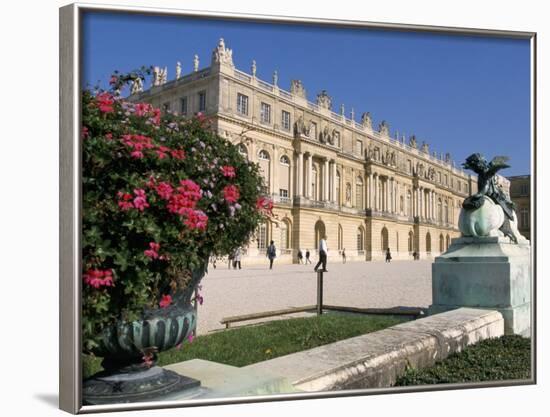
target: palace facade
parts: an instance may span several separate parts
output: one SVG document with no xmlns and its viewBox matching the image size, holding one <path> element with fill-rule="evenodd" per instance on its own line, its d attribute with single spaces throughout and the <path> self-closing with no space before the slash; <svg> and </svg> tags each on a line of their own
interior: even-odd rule
<svg viewBox="0 0 550 417">
<path fill-rule="evenodd" d="M 507 177 L 510 183 L 510 197 L 517 207 L 515 208 L 518 221 L 518 230 L 524 237 L 530 240 L 531 238 L 531 191 L 530 193 L 531 188 L 530 184 L 531 180 L 530 175 L 522 175 L 518 176 Z"/>
<path fill-rule="evenodd" d="M 250 73 L 240 71 L 233 65 L 232 52 L 221 40 L 213 52 L 209 68 L 200 69 L 196 54 L 192 73 L 181 75 L 181 66 L 178 61 L 175 80 L 167 81 L 167 69 L 155 68 L 153 85 L 144 92 L 141 85 L 134 86 L 130 100 L 145 101 L 163 109 L 190 117 L 199 112 L 209 116 L 217 133 L 234 143 L 248 159 L 259 164 L 274 202 L 274 218 L 259 227 L 255 239 L 245 250 L 243 264 L 264 263 L 266 247 L 272 239 L 277 247 L 279 263 L 297 262 L 297 252 L 310 250 L 313 260 L 317 258 L 317 248 L 320 237 L 326 234 L 330 261 L 339 256 L 344 248 L 348 260 L 362 261 L 383 259 L 386 248 L 390 248 L 393 259 L 411 259 L 414 251 L 422 258 L 431 258 L 446 250 L 452 238 L 459 236 L 458 217 L 463 199 L 475 190 L 477 178 L 455 167 L 449 154 L 439 156 L 430 152 L 428 143 L 418 144 L 415 137 L 391 137 L 388 123 L 382 121 L 376 129 L 369 113 L 364 113 L 357 122 L 353 110 L 346 116 L 343 105 L 338 113 L 332 111 L 332 100 L 326 91 L 319 92 L 315 103 L 308 101 L 304 85 L 298 80 L 292 81 L 289 92 L 280 88 L 276 71 L 270 84 L 256 77 L 256 65 L 253 60 Z"/>
</svg>

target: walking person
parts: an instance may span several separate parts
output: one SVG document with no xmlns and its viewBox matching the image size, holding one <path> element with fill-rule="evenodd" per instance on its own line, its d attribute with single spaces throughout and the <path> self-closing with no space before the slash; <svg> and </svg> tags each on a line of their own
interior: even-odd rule
<svg viewBox="0 0 550 417">
<path fill-rule="evenodd" d="M 305 264 L 312 264 L 311 260 L 310 259 L 310 253 L 309 249 L 306 249 L 305 260 Z"/>
<path fill-rule="evenodd" d="M 303 264 L 303 254 L 301 250 L 302 249 L 299 249 L 297 255 L 297 259 L 298 257 L 299 264 Z"/>
<path fill-rule="evenodd" d="M 390 263 L 392 258 L 389 246 L 386 251 L 386 254 L 385 259 L 386 263 Z"/>
<path fill-rule="evenodd" d="M 319 260 L 315 267 L 314 266 L 314 270 L 316 273 L 318 269 L 322 264 L 322 272 L 328 272 L 326 268 L 328 250 L 326 242 L 326 236 L 324 236 L 320 239 L 319 244 Z"/>
<path fill-rule="evenodd" d="M 342 258 L 344 265 L 346 262 L 346 258 L 345 247 L 342 251 Z"/>
<path fill-rule="evenodd" d="M 233 254 L 233 265 L 234 269 L 237 269 L 237 265 L 239 270 L 241 269 L 241 249 L 242 248 L 238 247 Z"/>
<path fill-rule="evenodd" d="M 228 254 L 228 269 L 231 269 L 231 267 L 233 259 L 233 254 L 231 253 L 232 254 Z"/>
<path fill-rule="evenodd" d="M 267 250 L 267 257 L 268 257 L 270 262 L 270 266 L 269 268 L 271 271 L 273 264 L 273 262 L 276 257 L 276 248 L 274 244 L 274 241 L 272 240 Z"/>
</svg>

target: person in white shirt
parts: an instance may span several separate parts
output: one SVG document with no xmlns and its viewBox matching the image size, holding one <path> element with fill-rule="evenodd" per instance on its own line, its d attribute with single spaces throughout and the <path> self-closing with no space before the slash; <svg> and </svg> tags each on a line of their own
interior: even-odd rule
<svg viewBox="0 0 550 417">
<path fill-rule="evenodd" d="M 327 259 L 327 255 L 328 251 L 326 241 L 326 236 L 324 236 L 320 239 L 319 244 L 319 260 L 314 269 L 315 273 L 322 264 L 322 271 L 324 272 L 328 272 L 326 268 Z"/>
</svg>

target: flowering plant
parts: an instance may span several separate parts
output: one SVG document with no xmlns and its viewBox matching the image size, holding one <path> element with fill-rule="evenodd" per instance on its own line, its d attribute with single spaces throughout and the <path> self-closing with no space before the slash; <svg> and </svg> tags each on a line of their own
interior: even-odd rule
<svg viewBox="0 0 550 417">
<path fill-rule="evenodd" d="M 82 97 L 83 217 L 82 222 L 83 295 L 82 306 L 84 351 L 90 351 L 97 346 L 101 331 L 119 320 L 134 321 L 148 309 L 170 307 L 177 292 L 186 288 L 190 281 L 191 271 L 205 267 L 205 261 L 211 254 L 224 255 L 247 243 L 270 206 L 263 194 L 264 184 L 256 164 L 248 162 L 231 143 L 210 131 L 207 119 L 201 115 L 187 120 L 171 113 L 164 114 L 149 104 L 129 102 L 115 93 L 121 88 L 121 80 L 127 81 L 131 78 L 114 74 L 110 84 L 117 88 L 110 91 L 84 91 Z"/>
</svg>

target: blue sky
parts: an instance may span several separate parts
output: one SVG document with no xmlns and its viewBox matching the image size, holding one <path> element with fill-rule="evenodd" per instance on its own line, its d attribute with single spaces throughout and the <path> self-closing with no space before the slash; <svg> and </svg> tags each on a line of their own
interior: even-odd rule
<svg viewBox="0 0 550 417">
<path fill-rule="evenodd" d="M 233 49 L 233 57 L 236 67 L 249 73 L 252 59 L 257 61 L 257 77 L 271 82 L 273 70 L 278 70 L 280 87 L 289 90 L 290 79 L 302 79 L 310 101 L 314 101 L 318 92 L 325 88 L 333 100 L 333 110 L 338 112 L 343 102 L 348 117 L 352 106 L 358 120 L 362 112 L 370 111 L 376 127 L 381 120 L 388 120 L 392 134 L 416 134 L 417 140 L 429 142 L 431 151 L 450 152 L 456 163 L 461 163 L 470 153 L 479 152 L 490 158 L 495 155 L 508 155 L 512 168 L 502 171 L 505 176 L 530 173 L 530 46 L 528 40 L 504 39 L 376 30 L 244 22 L 92 12 L 85 15 L 83 22 L 83 84 L 97 85 L 98 81 L 104 86 L 113 70 L 128 71 L 144 65 L 168 66 L 168 79 L 174 78 L 176 61 L 182 62 L 182 74 L 191 72 L 194 53 L 200 55 L 200 68 L 209 67 L 211 52 L 220 37 L 224 38 L 227 46 Z"/>
</svg>

